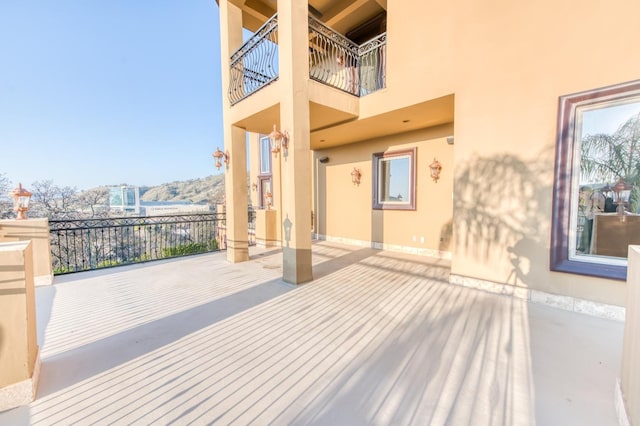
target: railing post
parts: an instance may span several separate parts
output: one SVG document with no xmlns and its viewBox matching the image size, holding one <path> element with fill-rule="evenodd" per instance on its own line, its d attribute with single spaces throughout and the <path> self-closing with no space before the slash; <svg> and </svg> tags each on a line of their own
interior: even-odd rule
<svg viewBox="0 0 640 426">
<path fill-rule="evenodd" d="M 47 218 L 35 218 L 26 220 L 0 220 L 0 242 L 30 240 L 33 242 L 34 270 L 35 281 L 37 285 L 47 285 L 53 283 L 53 275 L 51 249 L 49 235 L 49 223 Z"/>
<path fill-rule="evenodd" d="M 21 241 L 0 243 L 0 265 L 3 265 L 3 270 L 0 274 L 0 330 L 2 331 L 0 357 L 0 411 L 6 410 L 30 403 L 35 397 L 39 374 L 40 360 L 36 334 L 35 300 L 33 258 L 32 249 L 34 245 L 32 241 Z"/>
<path fill-rule="evenodd" d="M 640 425 L 640 246 L 629 246 L 628 253 L 627 290 L 624 336 L 620 377 L 620 397 L 618 409 L 621 420 L 627 420 L 626 424 L 635 425 Z"/>
</svg>

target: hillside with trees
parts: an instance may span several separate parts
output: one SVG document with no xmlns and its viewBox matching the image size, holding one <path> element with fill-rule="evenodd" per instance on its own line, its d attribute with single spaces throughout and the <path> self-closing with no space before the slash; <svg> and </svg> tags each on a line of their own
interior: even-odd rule
<svg viewBox="0 0 640 426">
<path fill-rule="evenodd" d="M 205 203 L 213 205 L 223 202 L 224 198 L 224 174 L 219 174 L 197 179 L 193 179 L 185 181 L 177 181 L 156 186 L 150 187 L 140 187 L 140 193 L 141 201 L 145 201 L 149 202 L 154 201 L 187 202 L 194 203 Z"/>
<path fill-rule="evenodd" d="M 74 187 L 56 185 L 53 180 L 43 180 L 24 185 L 32 194 L 28 217 L 66 218 L 97 217 L 108 216 L 109 190 L 107 186 L 102 186 L 85 190 L 79 190 Z M 224 201 L 224 175 L 220 174 L 203 178 L 172 182 L 150 187 L 140 187 L 141 202 L 148 202 L 161 201 L 209 204 L 213 206 Z M 16 217 L 13 211 L 13 204 L 7 193 L 18 184 L 9 181 L 4 173 L 0 173 L 0 219 Z"/>
</svg>

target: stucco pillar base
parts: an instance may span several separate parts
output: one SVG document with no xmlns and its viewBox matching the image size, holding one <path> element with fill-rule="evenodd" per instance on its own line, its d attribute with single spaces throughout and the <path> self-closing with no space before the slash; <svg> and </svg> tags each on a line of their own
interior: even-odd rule
<svg viewBox="0 0 640 426">
<path fill-rule="evenodd" d="M 249 260 L 248 241 L 236 241 L 227 239 L 227 261 L 231 263 L 237 263 L 247 261 Z"/>
<path fill-rule="evenodd" d="M 256 210 L 256 223 L 255 227 L 256 245 L 259 247 L 269 247 L 278 246 L 279 242 L 277 238 L 277 214 L 275 210 Z"/>
<path fill-rule="evenodd" d="M 35 361 L 32 378 L 0 388 L 0 412 L 26 405 L 35 400 L 39 380 L 40 368 L 40 355 L 38 351 Z"/>
<path fill-rule="evenodd" d="M 301 284 L 312 280 L 313 278 L 312 274 L 311 249 L 296 249 L 287 247 L 283 247 L 283 281 L 294 284 Z"/>
</svg>

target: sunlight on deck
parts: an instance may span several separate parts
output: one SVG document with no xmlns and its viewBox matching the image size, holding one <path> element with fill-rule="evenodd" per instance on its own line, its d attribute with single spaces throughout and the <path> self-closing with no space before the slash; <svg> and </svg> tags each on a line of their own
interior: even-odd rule
<svg viewBox="0 0 640 426">
<path fill-rule="evenodd" d="M 522 300 L 498 296 L 448 284 L 448 264 L 427 259 L 323 243 L 314 245 L 314 282 L 296 288 L 280 281 L 281 254 L 276 250 L 253 256 L 251 262 L 233 265 L 225 263 L 223 254 L 203 255 L 192 258 L 69 276 L 52 287 L 38 289 L 40 322 L 48 323 L 42 349 L 42 376 L 37 400 L 27 407 L 0 414 L 0 423 L 25 424 L 268 424 L 409 424 L 430 425 L 453 424 L 536 424 L 536 412 L 548 413 L 536 400 L 529 305 Z M 552 310 L 542 308 L 542 327 L 584 316 Z M 619 351 L 599 367 L 608 375 Z M 587 422 L 601 420 L 590 413 L 583 413 Z M 621 338 L 621 326 L 607 321 L 620 334 L 610 339 Z M 596 403 L 586 402 L 594 411 L 603 409 Z M 612 399 L 599 405 L 613 408 Z"/>
</svg>

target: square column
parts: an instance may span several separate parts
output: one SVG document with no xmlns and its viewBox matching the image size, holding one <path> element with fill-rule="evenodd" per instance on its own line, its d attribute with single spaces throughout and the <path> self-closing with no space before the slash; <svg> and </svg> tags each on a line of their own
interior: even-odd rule
<svg viewBox="0 0 640 426">
<path fill-rule="evenodd" d="M 248 201 L 247 182 L 246 153 L 245 130 L 230 125 L 230 129 L 225 129 L 225 150 L 229 152 L 230 160 L 229 164 L 225 166 L 226 227 L 227 259 L 232 264 L 249 260 L 248 245 Z"/>
<path fill-rule="evenodd" d="M 227 261 L 234 263 L 245 261 L 249 259 L 248 248 L 248 203 L 246 157 L 246 134 L 244 129 L 233 126 L 230 119 L 230 103 L 228 97 L 223 96 L 223 117 L 224 151 L 229 153 L 229 164 L 225 166 L 226 225 L 227 253 Z M 219 0 L 220 12 L 221 72 L 222 80 L 222 87 L 228 88 L 230 80 L 229 60 L 232 53 L 242 45 L 242 13 L 241 9 L 227 0 Z"/>
<path fill-rule="evenodd" d="M 0 275 L 0 382 L 0 411 L 6 410 L 30 403 L 35 398 L 40 366 L 36 332 L 35 299 L 32 246 L 30 241 L 0 243 L 0 265 L 3 265 Z"/>
<path fill-rule="evenodd" d="M 288 282 L 298 284 L 312 280 L 311 247 L 311 187 L 310 120 L 308 87 L 309 82 L 308 35 L 308 0 L 278 0 L 279 63 L 280 69 L 280 82 L 282 93 L 280 104 L 280 130 L 289 132 L 289 148 L 281 152 L 282 188 L 282 210 L 281 214 L 283 259 L 283 279 Z"/>
<path fill-rule="evenodd" d="M 48 218 L 33 218 L 35 219 L 20 220 L 10 219 L 4 220 L 0 220 L 0 242 L 9 242 L 29 240 L 32 242 L 33 260 L 33 269 L 35 280 L 35 285 L 49 285 L 53 283 L 53 276 L 49 230 Z"/>
</svg>

